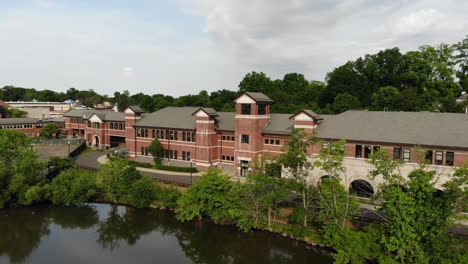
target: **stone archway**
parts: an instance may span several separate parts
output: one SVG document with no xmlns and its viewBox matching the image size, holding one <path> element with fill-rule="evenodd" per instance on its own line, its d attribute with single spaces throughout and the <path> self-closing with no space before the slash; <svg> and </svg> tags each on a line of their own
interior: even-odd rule
<svg viewBox="0 0 468 264">
<path fill-rule="evenodd" d="M 369 198 L 374 195 L 375 191 L 371 184 L 367 181 L 365 180 L 360 179 L 352 181 L 349 187 L 349 192 L 354 195 L 359 196 L 357 197 Z"/>
</svg>

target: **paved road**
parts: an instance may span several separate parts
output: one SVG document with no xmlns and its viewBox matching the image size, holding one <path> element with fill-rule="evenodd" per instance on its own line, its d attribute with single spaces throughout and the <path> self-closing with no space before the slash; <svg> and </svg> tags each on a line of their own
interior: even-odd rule
<svg viewBox="0 0 468 264">
<path fill-rule="evenodd" d="M 185 185 L 189 185 L 196 180 L 200 178 L 200 176 L 193 176 L 191 179 L 190 175 L 184 174 L 175 174 L 171 172 L 167 174 L 156 172 L 148 172 L 143 169 L 139 171 L 144 175 L 147 175 L 154 179 L 162 181 L 171 182 L 177 183 Z M 99 163 L 97 160 L 98 158 L 111 152 L 113 150 L 108 150 L 101 152 L 99 151 L 86 153 L 81 155 L 77 158 L 76 163 L 79 166 L 94 169 L 99 169 Z"/>
</svg>

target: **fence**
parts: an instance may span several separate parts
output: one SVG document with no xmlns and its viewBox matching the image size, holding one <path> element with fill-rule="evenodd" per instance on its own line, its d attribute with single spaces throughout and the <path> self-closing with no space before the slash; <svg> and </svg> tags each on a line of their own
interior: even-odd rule
<svg viewBox="0 0 468 264">
<path fill-rule="evenodd" d="M 31 143 L 34 145 L 66 145 L 70 144 L 71 145 L 76 145 L 81 144 L 86 141 L 83 139 L 49 139 L 33 138 Z"/>
</svg>

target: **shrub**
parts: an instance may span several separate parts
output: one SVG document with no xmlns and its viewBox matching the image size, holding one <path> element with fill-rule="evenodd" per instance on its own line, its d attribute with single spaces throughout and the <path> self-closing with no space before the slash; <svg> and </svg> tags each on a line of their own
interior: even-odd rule
<svg viewBox="0 0 468 264">
<path fill-rule="evenodd" d="M 193 167 L 183 167 L 173 166 L 157 164 L 153 167 L 160 170 L 172 171 L 177 172 L 185 172 L 189 173 L 190 172 L 194 173 L 198 172 L 197 168 Z"/>
<path fill-rule="evenodd" d="M 96 192 L 96 178 L 95 174 L 87 171 L 71 169 L 61 173 L 54 179 L 50 185 L 50 200 L 55 204 L 81 204 L 87 202 Z"/>
<path fill-rule="evenodd" d="M 141 208 L 149 206 L 154 198 L 155 188 L 153 181 L 148 177 L 143 177 L 132 184 L 129 191 L 130 198 L 130 202 L 136 207 Z"/>
<path fill-rule="evenodd" d="M 192 220 L 196 218 L 200 219 L 203 217 L 211 217 L 216 222 L 223 222 L 232 220 L 230 213 L 229 213 L 233 206 L 228 195 L 233 187 L 233 183 L 229 180 L 229 176 L 222 174 L 221 170 L 216 169 L 212 169 L 203 174 L 203 176 L 184 192 L 177 203 L 176 216 L 180 221 L 185 221 Z"/>
<path fill-rule="evenodd" d="M 305 208 L 301 207 L 294 207 L 292 214 L 291 213 L 288 217 L 288 222 L 291 224 L 303 224 L 304 220 L 304 216 L 309 213 L 308 212 Z"/>
<path fill-rule="evenodd" d="M 132 166 L 128 161 L 121 159 L 111 159 L 108 163 L 100 165 L 99 179 L 105 191 L 111 194 L 115 203 L 119 194 L 127 194 L 131 185 L 136 181 L 141 178 L 141 174 L 136 170 L 135 166 Z"/>
<path fill-rule="evenodd" d="M 168 207 L 173 209 L 176 208 L 178 199 L 180 198 L 182 194 L 174 187 L 176 186 L 170 185 L 169 187 L 165 187 L 161 186 L 158 184 L 155 189 L 155 199 L 162 202 L 164 206 Z"/>
</svg>

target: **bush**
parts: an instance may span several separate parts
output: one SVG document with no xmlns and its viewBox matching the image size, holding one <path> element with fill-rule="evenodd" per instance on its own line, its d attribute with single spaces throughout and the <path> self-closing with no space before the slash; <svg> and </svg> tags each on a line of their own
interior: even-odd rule
<svg viewBox="0 0 468 264">
<path fill-rule="evenodd" d="M 174 187 L 176 186 L 170 185 L 169 187 L 165 187 L 161 186 L 158 184 L 155 189 L 155 199 L 162 202 L 165 207 L 172 208 L 172 209 L 176 208 L 178 199 L 180 198 L 182 194 Z"/>
<path fill-rule="evenodd" d="M 291 224 L 303 224 L 304 222 L 304 216 L 309 213 L 308 212 L 305 208 L 299 206 L 294 208 L 292 214 L 288 216 L 288 222 Z"/>
<path fill-rule="evenodd" d="M 153 181 L 148 177 L 144 177 L 134 182 L 129 189 L 130 201 L 135 207 L 141 208 L 149 206 L 154 198 L 155 188 Z"/>
<path fill-rule="evenodd" d="M 185 172 L 189 173 L 190 172 L 194 173 L 198 172 L 197 168 L 193 167 L 183 167 L 173 166 L 157 164 L 153 167 L 160 170 L 172 171 L 177 172 Z"/>
<path fill-rule="evenodd" d="M 70 169 L 61 173 L 54 179 L 50 185 L 50 200 L 55 204 L 81 204 L 86 202 L 90 200 L 96 192 L 96 177 L 94 173 L 82 170 Z"/>
<path fill-rule="evenodd" d="M 203 217 L 210 217 L 216 222 L 222 222 L 231 221 L 232 219 L 230 212 L 233 207 L 233 204 L 228 195 L 233 187 L 233 183 L 229 180 L 229 176 L 222 174 L 221 170 L 215 169 L 211 169 L 205 173 L 201 178 L 195 182 L 193 186 L 189 187 L 186 192 L 183 193 L 177 203 L 176 216 L 178 220 L 183 221 L 192 220 L 196 218 L 200 219 Z"/>
</svg>

